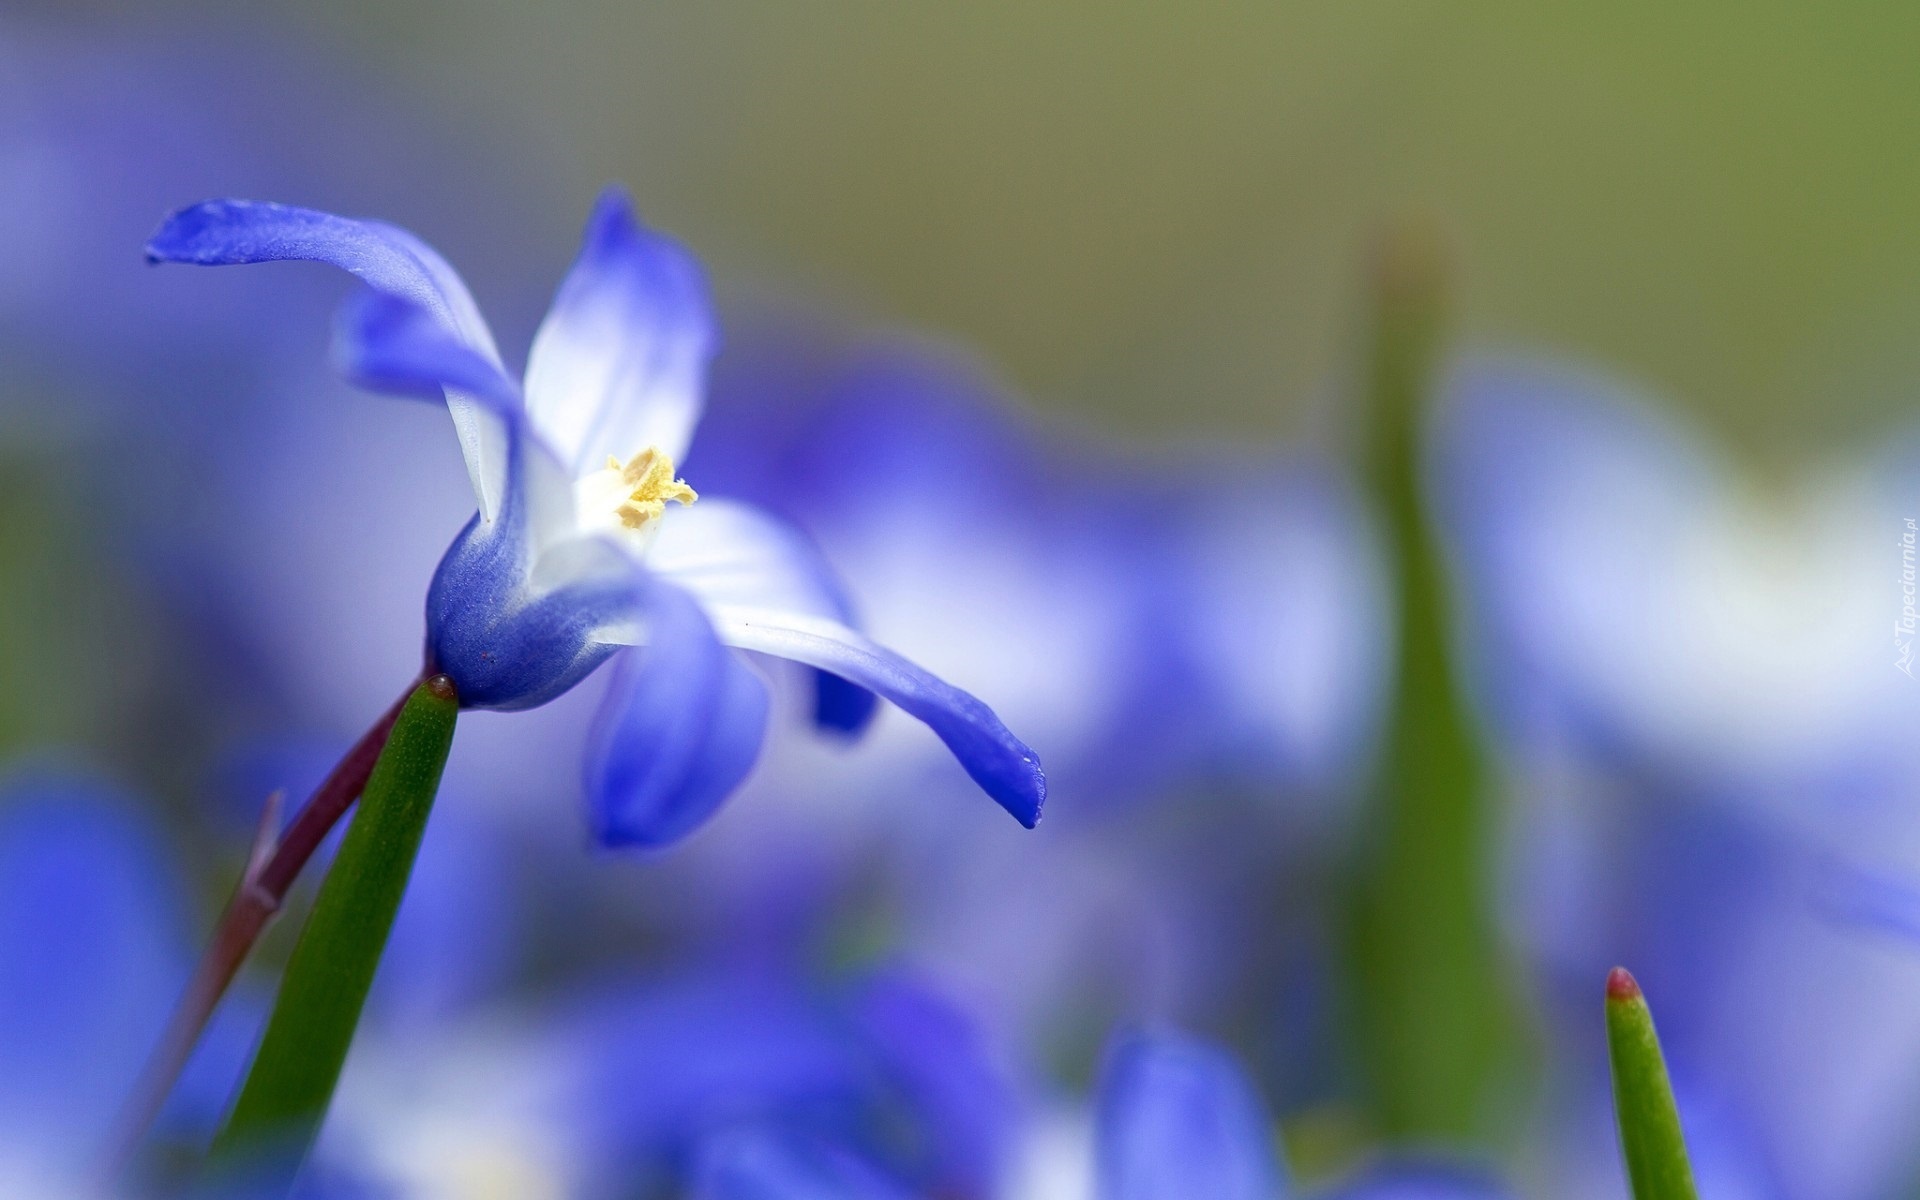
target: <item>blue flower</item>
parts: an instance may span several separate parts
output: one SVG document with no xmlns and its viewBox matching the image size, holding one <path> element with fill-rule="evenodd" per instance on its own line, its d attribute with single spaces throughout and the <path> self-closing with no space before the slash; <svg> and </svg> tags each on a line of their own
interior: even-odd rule
<svg viewBox="0 0 1920 1200">
<path fill-rule="evenodd" d="M 685 249 L 638 224 L 623 194 L 610 190 L 592 213 L 581 252 L 533 342 L 523 386 L 507 375 L 486 324 L 460 278 L 426 243 L 393 226 L 271 204 L 217 199 L 184 210 L 168 220 L 147 247 L 151 260 L 213 265 L 283 260 L 323 261 L 352 272 L 369 286 L 342 310 L 336 343 L 338 364 L 351 379 L 376 390 L 445 399 L 480 509 L 443 558 L 427 594 L 427 662 L 455 679 L 464 706 L 518 711 L 551 701 L 617 654 L 616 679 L 597 721 L 586 774 L 596 834 L 608 844 L 664 845 L 699 826 L 749 771 L 763 740 L 769 703 L 764 683 L 735 650 L 801 663 L 837 697 L 830 723 L 856 727 L 877 694 L 929 725 L 991 797 L 1027 826 L 1038 821 L 1046 786 L 1036 758 L 983 704 L 860 634 L 839 585 L 806 539 L 756 509 L 700 497 L 678 475 L 703 403 L 704 373 L 716 338 L 703 276 Z"/>
<path fill-rule="evenodd" d="M 1082 1122 L 1071 1122 L 1066 1134 L 1037 1122 L 1029 1131 L 1029 1161 L 1009 1176 L 980 1188 L 931 1188 L 903 1178 L 865 1148 L 815 1124 L 766 1113 L 703 1138 L 691 1169 L 692 1195 L 702 1200 L 813 1200 L 828 1197 L 886 1200 L 942 1196 L 1005 1196 L 1015 1200 L 1157 1200 L 1187 1196 L 1201 1200 L 1282 1200 L 1303 1194 L 1294 1187 L 1280 1158 L 1276 1125 L 1251 1082 L 1231 1055 L 1211 1042 L 1161 1027 L 1121 1034 L 1110 1048 L 1093 1106 L 1090 1139 Z M 1330 1190 L 1309 1193 L 1327 1200 L 1507 1200 L 1512 1192 L 1482 1171 L 1441 1159 L 1388 1159 L 1368 1165 Z"/>
<path fill-rule="evenodd" d="M 1184 768 L 1203 778 L 1278 787 L 1301 803 L 1299 816 L 1323 820 L 1351 815 L 1351 806 L 1332 802 L 1353 794 L 1384 706 L 1391 652 L 1392 600 L 1379 550 L 1360 498 L 1337 470 L 1304 454 L 1264 462 L 1215 454 L 1185 472 L 1204 482 L 1192 487 L 1156 552 L 1166 561 L 1160 615 L 1178 655 L 1172 683 L 1189 697 L 1190 723 L 1172 743 L 1187 747 Z"/>
<path fill-rule="evenodd" d="M 1209 1200 L 1279 1200 L 1297 1194 L 1279 1157 L 1275 1123 L 1250 1080 L 1229 1052 L 1209 1042 L 1169 1028 L 1123 1033 L 1110 1049 L 1097 1103 L 1095 1138 L 1097 1200 L 1151 1200 L 1171 1196 L 1205 1197 Z M 1329 1191 L 1311 1193 L 1326 1200 L 1506 1200 L 1512 1193 L 1484 1172 L 1440 1159 L 1389 1158 L 1367 1166 Z"/>
<path fill-rule="evenodd" d="M 690 1195 L 693 1200 L 915 1200 L 914 1194 L 855 1154 L 830 1143 L 788 1131 L 750 1126 L 717 1135 L 703 1145 L 696 1161 Z"/>
<path fill-rule="evenodd" d="M 618 1173 L 635 1182 L 663 1184 L 689 1167 L 709 1143 L 743 1128 L 768 1131 L 810 1170 L 832 1172 L 843 1153 L 872 1164 L 871 1176 L 899 1180 L 926 1194 L 961 1197 L 991 1196 L 1020 1128 L 1018 1091 L 967 1014 L 904 971 L 884 971 L 841 988 L 816 988 L 785 972 L 701 969 L 635 986 L 630 982 L 601 986 L 552 1022 L 570 1044 L 578 1090 L 568 1098 L 571 1109 L 591 1116 L 584 1124 L 591 1145 L 618 1149 Z M 817 1155 L 803 1151 L 802 1145 L 840 1148 Z M 753 1155 L 773 1152 L 761 1142 Z"/>
<path fill-rule="evenodd" d="M 1911 468 L 1883 453 L 1827 469 L 1789 488 L 1762 490 L 1715 446 L 1630 388 L 1594 372 L 1552 362 L 1475 360 L 1456 372 L 1434 436 L 1434 500 L 1461 554 L 1494 711 L 1508 729 L 1530 740 L 1553 739 L 1615 762 L 1765 792 L 1804 809 L 1806 797 L 1862 787 L 1867 771 L 1912 772 L 1898 746 L 1920 711 L 1920 693 L 1899 670 L 1902 540 L 1920 497 Z"/>
<path fill-rule="evenodd" d="M 1272 1120 L 1249 1080 L 1227 1052 L 1202 1041 L 1167 1030 L 1123 1036 L 1111 1051 L 1099 1101 L 1096 1135 L 1098 1193 L 1103 1200 L 1150 1200 L 1173 1195 L 1207 1196 L 1216 1200 L 1275 1200 L 1284 1192 L 1284 1175 L 1277 1155 Z"/>
<path fill-rule="evenodd" d="M 133 799 L 82 775 L 18 772 L 0 786 L 0 1193 L 11 1195 L 92 1195 L 85 1182 L 95 1175 L 113 1121 L 187 972 L 187 894 L 158 833 Z M 205 1136 L 223 1105 L 251 1040 L 250 1012 L 232 1005 L 215 1023 L 162 1118 L 163 1136 L 192 1139 Z"/>
</svg>

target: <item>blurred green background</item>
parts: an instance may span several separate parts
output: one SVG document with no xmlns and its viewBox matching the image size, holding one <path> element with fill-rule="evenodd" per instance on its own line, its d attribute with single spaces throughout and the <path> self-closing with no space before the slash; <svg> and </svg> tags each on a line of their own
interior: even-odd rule
<svg viewBox="0 0 1920 1200">
<path fill-rule="evenodd" d="M 566 164 L 533 186 L 552 192 L 549 258 L 560 262 L 591 191 L 608 178 L 628 181 L 649 215 L 715 257 L 723 290 L 757 282 L 834 292 L 866 315 L 952 334 L 979 349 L 1036 403 L 1159 434 L 1311 433 L 1316 403 L 1350 358 L 1365 242 L 1383 219 L 1410 212 L 1438 218 L 1455 238 L 1463 330 L 1481 340 L 1566 350 L 1597 359 L 1702 413 L 1752 459 L 1777 465 L 1810 448 L 1868 437 L 1901 410 L 1920 369 L 1920 91 L 1913 78 L 1920 12 L 1916 5 L 1235 3 L 582 2 L 355 0 L 307 7 L 298 27 L 373 63 L 413 99 L 472 130 L 492 154 Z"/>
</svg>

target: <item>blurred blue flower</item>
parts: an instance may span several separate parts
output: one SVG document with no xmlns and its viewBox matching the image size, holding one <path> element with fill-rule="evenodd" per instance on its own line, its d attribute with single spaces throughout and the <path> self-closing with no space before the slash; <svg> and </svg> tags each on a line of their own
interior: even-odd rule
<svg viewBox="0 0 1920 1200">
<path fill-rule="evenodd" d="M 455 1194 L 469 1183 L 511 1184 L 515 1195 L 673 1196 L 712 1168 L 715 1187 L 769 1172 L 879 1181 L 920 1194 L 984 1200 L 997 1194 L 997 1175 L 1014 1149 L 1022 1109 L 1014 1085 L 962 1012 L 905 975 L 885 972 L 839 986 L 816 986 L 784 974 L 723 966 L 561 985 L 539 1003 L 485 1004 L 430 1028 L 374 1026 L 357 1045 L 308 1176 L 317 1186 L 359 1186 L 378 1194 Z"/>
<path fill-rule="evenodd" d="M 1900 615 L 1900 529 L 1920 505 L 1911 473 L 1884 463 L 1842 464 L 1793 494 L 1768 496 L 1703 442 L 1618 385 L 1583 371 L 1545 363 L 1478 361 L 1456 374 L 1434 438 L 1434 492 L 1464 566 L 1479 681 L 1524 793 L 1510 843 L 1512 923 L 1546 985 L 1542 993 L 1556 1026 L 1558 1129 L 1540 1172 L 1566 1197 L 1617 1195 L 1621 1173 L 1606 1122 L 1607 1067 L 1592 1033 L 1596 984 L 1615 963 L 1631 963 L 1655 1006 L 1705 1194 L 1831 1200 L 1880 1196 L 1912 1177 L 1916 1162 L 1906 1131 L 1920 1118 L 1920 965 L 1831 917 L 1834 862 L 1916 860 L 1920 829 L 1909 801 L 1914 769 L 1901 747 L 1920 699 L 1897 669 L 1891 630 Z"/>
<path fill-rule="evenodd" d="M 1102 1200 L 1151 1200 L 1177 1194 L 1214 1197 L 1218 1200 L 1271 1200 L 1285 1191 L 1272 1119 L 1236 1063 L 1221 1049 L 1181 1035 L 1163 1032 L 1123 1037 L 1111 1051 L 1100 1098 L 1096 1142 L 1098 1190 Z"/>
<path fill-rule="evenodd" d="M 1276 875 L 1302 880 L 1351 809 L 1345 789 L 1363 754 L 1381 684 L 1379 617 L 1385 599 L 1360 506 L 1329 470 L 1296 457 L 1267 462 L 1194 448 L 1124 450 L 1029 421 L 976 362 L 950 348 L 892 336 L 841 347 L 829 332 L 781 323 L 751 330 L 720 363 L 702 451 L 709 477 L 800 525 L 858 590 L 862 617 L 875 635 L 970 690 L 1007 699 L 1003 715 L 1048 748 L 1049 822 L 1031 837 L 1016 836 L 971 808 L 942 802 L 952 775 L 906 723 L 880 719 L 856 757 L 821 739 L 780 743 L 745 792 L 753 813 L 720 822 L 690 857 L 711 856 L 705 891 L 763 888 L 802 856 L 831 860 L 891 947 L 972 1006 L 1000 1039 L 1035 1053 L 1095 1053 L 1087 1031 L 1142 1017 L 1207 1024 L 1256 1019 L 1323 1058 L 1330 1042 L 1295 1020 L 1309 1004 L 1267 1005 L 1263 971 L 1283 977 L 1291 993 L 1323 992 L 1325 943 L 1302 919 L 1274 922 Z M 1143 479 L 1178 479 L 1178 500 L 1143 521 L 1137 495 Z M 954 504 L 955 495 L 1019 496 L 1019 503 Z M 1003 920 L 1008 894 L 1026 898 L 1021 922 Z"/>
<path fill-rule="evenodd" d="M 93 1196 L 111 1128 L 191 967 L 189 899 L 178 855 L 136 799 L 83 774 L 20 770 L 0 785 L 0 1194 L 25 1198 Z M 499 983 L 525 951 L 501 911 L 511 903 L 497 840 L 463 820 L 436 820 L 404 903 L 315 1173 L 314 1195 L 346 1194 L 333 1185 L 357 1179 L 403 1180 L 425 1160 L 446 1171 L 455 1148 L 471 1157 L 493 1135 L 495 1167 L 535 1156 L 548 1114 L 533 1120 L 545 1058 L 497 1018 Z M 221 1119 L 257 1038 L 265 1011 L 264 992 L 246 979 L 225 1002 L 163 1112 L 155 1137 L 175 1152 L 198 1153 Z M 431 1099 L 440 1106 L 418 1123 L 401 1119 L 409 1104 Z M 464 1147 L 448 1144 L 457 1128 L 477 1131 Z M 365 1137 L 369 1126 L 387 1129 L 379 1140 Z"/>
<path fill-rule="evenodd" d="M 1919 1165 L 1906 1132 L 1920 1116 L 1920 1033 L 1909 1016 L 1920 999 L 1920 964 L 1907 946 L 1834 919 L 1831 860 L 1814 839 L 1744 809 L 1738 795 L 1698 795 L 1656 779 L 1629 781 L 1565 772 L 1536 778 L 1533 803 L 1516 833 L 1518 929 L 1541 983 L 1555 1067 L 1539 1173 L 1571 1198 L 1614 1196 L 1624 1184 L 1609 1127 L 1609 1066 L 1592 1032 L 1595 984 L 1611 962 L 1633 962 L 1654 1007 L 1703 1195 L 1791 1200 L 1879 1197 L 1911 1178 Z"/>
<path fill-rule="evenodd" d="M 1795 485 L 1768 485 L 1737 469 L 1704 438 L 1665 415 L 1648 399 L 1594 372 L 1545 361 L 1479 359 L 1457 370 L 1433 436 L 1434 497 L 1462 559 L 1487 695 L 1504 728 L 1519 739 L 1557 741 L 1650 773 L 1742 789 L 1758 801 L 1820 806 L 1839 793 L 1885 785 L 1888 770 L 1912 770 L 1892 748 L 1920 714 L 1920 692 L 1896 669 L 1903 531 L 1920 509 L 1920 476 L 1885 456 L 1832 463 Z"/>
<path fill-rule="evenodd" d="M 81 1176 L 101 1149 L 110 1119 L 131 1083 L 175 989 L 184 981 L 183 900 L 155 850 L 153 831 L 139 822 L 122 800 L 84 782 L 29 778 L 10 782 L 0 800 L 0 961 L 8 975 L 0 989 L 0 1160 L 0 1175 L 27 1169 Z"/>
<path fill-rule="evenodd" d="M 845 341 L 800 322 L 752 325 L 720 361 L 702 454 L 708 477 L 800 525 L 858 589 L 862 616 L 875 635 L 968 689 L 1008 699 L 1002 714 L 1047 747 L 1050 820 L 1031 837 L 1014 835 L 972 808 L 942 802 L 952 774 L 904 722 L 879 720 L 857 757 L 819 739 L 781 742 L 745 791 L 751 810 L 721 821 L 684 860 L 706 861 L 703 892 L 769 889 L 808 855 L 841 879 L 840 902 L 863 945 L 875 937 L 970 1005 L 998 1040 L 1034 1056 L 1091 1058 L 1101 1029 L 1133 1019 L 1260 1027 L 1287 1049 L 1262 1053 L 1276 1093 L 1290 1105 L 1325 1089 L 1335 1068 L 1325 920 L 1305 888 L 1349 824 L 1351 790 L 1381 692 L 1384 589 L 1361 507 L 1333 471 L 1301 456 L 1261 458 L 1194 447 L 1125 449 L 1029 420 L 978 363 L 952 348 L 896 336 Z M 1137 493 L 1144 479 L 1178 479 L 1178 499 L 1143 521 Z M 957 494 L 1018 495 L 1021 503 L 955 506 Z M 1023 920 L 1003 920 L 1008 894 L 1025 897 Z"/>
<path fill-rule="evenodd" d="M 913 1193 L 855 1155 L 833 1145 L 765 1128 L 744 1128 L 716 1136 L 704 1146 L 693 1173 L 690 1200 L 913 1200 Z"/>
<path fill-rule="evenodd" d="M 698 498 L 675 474 L 697 420 L 713 333 L 704 284 L 689 254 L 635 223 L 624 197 L 611 191 L 594 211 L 581 254 L 532 346 L 523 401 L 463 283 L 430 247 L 396 227 L 274 205 L 214 200 L 173 216 L 148 246 L 153 260 L 217 264 L 299 259 L 335 263 L 370 285 L 341 315 L 338 358 L 351 378 L 382 391 L 442 395 L 451 411 L 481 510 L 445 556 L 427 595 L 428 662 L 453 676 L 465 705 L 509 710 L 536 706 L 562 694 L 623 646 L 646 644 L 648 654 L 622 656 L 587 765 L 597 834 L 610 843 L 664 844 L 702 823 L 751 768 L 763 735 L 768 701 L 762 683 L 729 648 L 794 660 L 832 678 L 841 693 L 830 723 L 856 726 L 877 692 L 928 724 L 985 790 L 1026 825 L 1037 821 L 1045 790 L 1036 758 L 980 703 L 857 633 L 839 587 L 803 539 L 753 508 Z"/>
<path fill-rule="evenodd" d="M 1010 720 L 1048 746 L 1049 779 L 1124 781 L 1132 764 L 1159 744 L 1127 726 L 1134 717 L 1169 718 L 1142 706 L 1149 675 L 1165 644 L 1145 622 L 1145 577 L 1139 537 L 1120 508 L 1094 495 L 1092 463 L 1103 461 L 1088 444 L 1045 436 L 1022 421 L 975 366 L 953 351 L 892 338 L 817 361 L 826 332 L 753 329 L 716 385 L 709 467 L 726 488 L 802 528 L 844 577 L 857 581 L 860 616 L 888 642 L 980 692 L 1004 698 Z M 869 781 L 936 785 L 923 745 L 881 731 L 883 753 L 863 755 L 857 765 Z"/>
<path fill-rule="evenodd" d="M 763 1119 L 706 1139 L 694 1163 L 694 1195 L 705 1200 L 811 1200 L 816 1197 L 1037 1200 L 1161 1200 L 1171 1196 L 1201 1200 L 1281 1200 L 1303 1194 L 1289 1182 L 1280 1154 L 1277 1128 L 1253 1086 L 1229 1053 L 1209 1042 L 1165 1028 L 1122 1033 L 1110 1047 L 1088 1124 L 1028 1121 L 1022 1162 L 985 1191 L 944 1189 L 901 1179 L 854 1145 L 789 1122 Z M 1304 1193 L 1328 1200 L 1506 1200 L 1512 1193 L 1486 1173 L 1436 1159 L 1374 1162 L 1330 1189 Z"/>
<path fill-rule="evenodd" d="M 26 1198 L 93 1195 L 111 1126 L 188 971 L 187 896 L 161 837 L 129 797 L 84 775 L 37 770 L 15 773 L 0 790 L 0 1193 Z M 240 997 L 205 1038 L 161 1121 L 161 1136 L 193 1142 L 209 1132 L 247 1050 L 255 1011 Z"/>
<path fill-rule="evenodd" d="M 638 1181 L 675 1177 L 688 1170 L 695 1154 L 708 1140 L 741 1128 L 767 1129 L 860 1155 L 886 1176 L 934 1195 L 990 1196 L 1015 1149 L 1022 1103 L 1018 1086 L 966 1014 L 907 974 L 883 971 L 849 985 L 823 989 L 780 974 L 729 969 L 602 989 L 560 1020 L 579 1049 L 580 1109 L 592 1112 L 596 1142 L 620 1150 L 625 1176 Z"/>
<path fill-rule="evenodd" d="M 1234 1059 L 1224 1049 L 1184 1033 L 1162 1029 L 1123 1034 L 1111 1049 L 1100 1089 L 1095 1135 L 1097 1166 L 1094 1200 L 1150 1200 L 1170 1196 L 1206 1197 L 1210 1200 L 1277 1200 L 1302 1193 L 1289 1182 L 1279 1155 L 1278 1129 L 1261 1099 Z M 1389 1158 L 1365 1166 L 1331 1188 L 1308 1192 L 1325 1200 L 1506 1200 L 1512 1193 L 1487 1172 L 1436 1158 Z"/>
<path fill-rule="evenodd" d="M 1331 470 L 1302 456 L 1258 458 L 1199 446 L 1120 448 L 1076 432 L 1039 428 L 1020 414 L 981 367 L 953 349 L 895 337 L 834 351 L 823 333 L 764 329 L 720 372 L 708 438 L 727 489 L 790 519 L 813 537 L 837 569 L 858 582 L 861 614 L 887 641 L 981 691 L 1004 696 L 1020 729 L 1045 733 L 1051 782 L 1082 793 L 1081 805 L 1119 806 L 1202 777 L 1303 790 L 1334 787 L 1360 761 L 1382 685 L 1384 585 L 1360 504 Z M 1177 498 L 1143 520 L 1138 506 L 1144 480 L 1177 488 Z M 954 504 L 955 495 L 1004 496 L 1006 503 Z"/>
<path fill-rule="evenodd" d="M 838 983 L 811 982 L 790 973 L 725 965 L 563 986 L 538 1003 L 483 1004 L 432 1029 L 371 1027 L 355 1051 L 301 1195 L 453 1194 L 483 1182 L 527 1195 L 708 1197 L 729 1200 L 835 1197 L 937 1200 L 1118 1200 L 1179 1194 L 1222 1200 L 1280 1200 L 1290 1195 L 1274 1122 L 1251 1082 L 1222 1048 L 1161 1027 L 1116 1037 L 1092 1100 L 1055 1100 L 961 1008 L 909 972 L 886 970 Z M 1384 1161 L 1368 1167 L 1327 1194 L 1345 1200 L 1495 1200 L 1508 1194 L 1483 1175 L 1439 1161 Z"/>
</svg>

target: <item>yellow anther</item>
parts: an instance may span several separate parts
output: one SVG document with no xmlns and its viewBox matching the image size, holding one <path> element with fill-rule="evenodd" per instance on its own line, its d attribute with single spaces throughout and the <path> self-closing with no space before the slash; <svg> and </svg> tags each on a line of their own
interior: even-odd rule
<svg viewBox="0 0 1920 1200">
<path fill-rule="evenodd" d="M 675 465 L 671 459 L 653 446 L 639 452 L 623 465 L 615 457 L 609 456 L 607 470 L 618 473 L 622 490 L 628 494 L 614 509 L 622 524 L 629 529 L 640 530 L 662 515 L 668 502 L 690 505 L 697 500 L 697 493 L 682 480 L 675 478 Z"/>
</svg>

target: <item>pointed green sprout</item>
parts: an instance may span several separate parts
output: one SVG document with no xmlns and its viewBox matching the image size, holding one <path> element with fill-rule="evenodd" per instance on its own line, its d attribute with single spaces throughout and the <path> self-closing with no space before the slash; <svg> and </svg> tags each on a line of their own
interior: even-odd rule
<svg viewBox="0 0 1920 1200">
<path fill-rule="evenodd" d="M 216 1170 L 229 1175 L 239 1172 L 280 1173 L 296 1170 L 323 1121 L 412 870 L 453 738 L 458 705 L 451 680 L 437 675 L 420 683 L 403 706 L 287 966 L 269 1023 L 244 1086 L 212 1150 Z"/>
<path fill-rule="evenodd" d="M 1650 1009 L 1636 980 L 1626 969 L 1615 967 L 1607 981 L 1606 1018 L 1618 1133 L 1634 1200 L 1698 1200 L 1677 1108 Z"/>
</svg>

